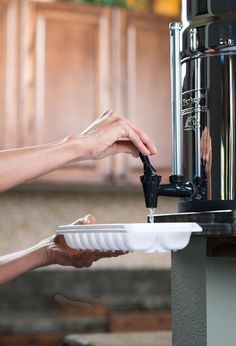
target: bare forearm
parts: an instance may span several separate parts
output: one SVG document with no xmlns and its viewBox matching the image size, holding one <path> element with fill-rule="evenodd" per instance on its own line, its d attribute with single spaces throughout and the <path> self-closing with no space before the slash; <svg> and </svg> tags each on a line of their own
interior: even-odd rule
<svg viewBox="0 0 236 346">
<path fill-rule="evenodd" d="M 61 235 L 53 235 L 37 244 L 29 249 L 17 252 L 4 256 L 0 257 L 0 285 L 5 283 L 33 269 L 53 264 L 57 264 L 65 266 L 73 266 L 77 268 L 89 267 L 94 262 L 103 258 L 116 257 L 120 255 L 124 255 L 125 253 L 121 251 L 114 251 L 116 252 L 109 251 L 103 252 L 91 250 L 79 250 L 68 247 L 63 236 Z M 88 215 L 83 218 L 78 219 L 74 224 L 88 224 L 95 223 L 96 221 L 95 217 L 91 215 Z"/>
<path fill-rule="evenodd" d="M 57 142 L 44 145 L 10 150 L 0 151 L 0 192 L 1 192 L 17 185 L 36 178 L 40 176 L 48 173 L 58 168 L 63 165 L 79 158 L 79 151 L 77 147 L 77 142 L 73 139 L 67 138 Z"/>
<path fill-rule="evenodd" d="M 0 257 L 0 285 L 6 283 L 11 280 L 33 269 L 44 266 L 48 264 L 46 246 L 40 244 L 36 246 L 27 250 L 21 251 L 8 255 Z"/>
<path fill-rule="evenodd" d="M 92 127 L 89 131 L 73 137 L 69 137 L 56 143 L 19 149 L 0 151 L 0 192 L 48 173 L 56 169 L 69 162 L 90 159 L 99 159 L 119 153 L 130 153 L 137 158 L 140 150 L 144 155 L 152 155 L 156 153 L 156 149 L 153 143 L 145 133 L 135 125 L 124 118 L 114 115 L 113 117 Z"/>
</svg>

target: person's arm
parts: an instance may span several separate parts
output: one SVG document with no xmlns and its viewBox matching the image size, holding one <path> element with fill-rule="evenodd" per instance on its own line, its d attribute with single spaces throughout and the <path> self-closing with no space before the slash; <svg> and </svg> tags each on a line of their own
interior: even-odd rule
<svg viewBox="0 0 236 346">
<path fill-rule="evenodd" d="M 66 244 L 63 235 L 55 235 L 28 249 L 0 257 L 0 285 L 4 284 L 21 275 L 33 269 L 53 264 L 59 264 L 65 266 L 73 266 L 79 268 L 91 266 L 93 262 L 105 257 L 116 257 L 125 253 L 120 251 L 112 252 L 111 251 L 103 252 L 88 250 L 76 250 L 69 248 Z M 95 223 L 95 219 L 94 216 L 87 215 L 87 216 L 76 221 L 75 224 Z"/>
<path fill-rule="evenodd" d="M 102 123 L 94 129 L 84 135 L 70 136 L 58 142 L 42 145 L 17 149 L 0 151 L 0 192 L 48 173 L 70 162 L 91 159 L 100 159 L 107 156 L 122 152 L 129 153 L 137 157 L 140 150 L 145 155 L 152 155 L 157 152 L 153 143 L 145 133 L 135 125 L 126 119 L 113 114 L 111 118 Z"/>
<path fill-rule="evenodd" d="M 46 248 L 45 244 L 40 244 L 26 250 L 20 251 L 4 256 L 0 256 L 0 285 L 12 280 L 13 279 L 35 268 L 40 267 L 47 265 L 47 255 Z"/>
</svg>

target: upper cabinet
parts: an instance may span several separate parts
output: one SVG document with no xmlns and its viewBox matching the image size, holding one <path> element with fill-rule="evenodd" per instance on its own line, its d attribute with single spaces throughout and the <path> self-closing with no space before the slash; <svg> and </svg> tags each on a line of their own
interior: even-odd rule
<svg viewBox="0 0 236 346">
<path fill-rule="evenodd" d="M 24 96 L 22 105 L 23 145 L 31 145 L 45 143 L 60 139 L 70 134 L 78 134 L 83 130 L 105 109 L 111 107 L 111 34 L 110 30 L 111 24 L 111 11 L 108 7 L 79 6 L 75 4 L 61 3 L 46 3 L 34 1 L 25 1 L 23 9 L 24 24 L 23 35 L 24 43 L 22 47 L 23 65 L 23 73 L 22 92 Z M 106 180 L 110 172 L 110 158 L 100 161 L 89 161 L 79 165 L 71 165 L 44 178 L 54 181 L 59 180 L 91 183 Z"/>
<path fill-rule="evenodd" d="M 116 31 L 119 32 L 118 40 L 119 44 L 119 60 L 121 77 L 119 86 L 122 94 L 121 98 L 124 104 L 122 109 L 129 119 L 140 125 L 142 129 L 146 131 L 156 144 L 158 152 L 155 158 L 150 159 L 158 168 L 158 172 L 165 175 L 169 172 L 171 164 L 171 135 L 170 114 L 169 49 L 169 38 L 168 21 L 151 15 L 141 15 L 134 12 L 121 10 L 115 12 L 115 19 Z M 140 161 L 123 155 L 120 157 L 119 170 L 120 177 L 125 181 L 136 182 L 139 177 L 140 167 Z"/>
<path fill-rule="evenodd" d="M 0 150 L 16 147 L 18 144 L 17 132 L 19 128 L 18 117 L 18 108 L 19 104 L 18 100 L 19 72 L 19 1 L 15 0 L 1 0 L 0 3 Z"/>
<path fill-rule="evenodd" d="M 90 124 L 98 114 L 111 105 L 111 36 L 110 29 L 111 14 L 110 9 L 105 7 L 79 6 L 71 4 L 32 2 L 25 9 L 26 19 L 26 28 L 24 58 L 25 83 L 23 87 L 25 91 L 25 101 L 23 115 L 26 124 L 30 125 L 30 130 L 24 140 L 29 144 L 43 143 L 56 140 L 70 133 L 77 134 Z"/>
<path fill-rule="evenodd" d="M 2 91 L 0 95 L 0 148 L 35 145 L 55 141 L 71 134 L 78 134 L 90 124 L 104 109 L 113 108 L 141 126 L 156 143 L 158 150 L 157 157 L 152 160 L 159 168 L 161 173 L 166 174 L 170 166 L 171 132 L 170 127 L 169 45 L 168 19 L 135 11 L 116 9 L 102 6 L 82 5 L 68 2 L 21 0 L 0 0 L 0 87 Z M 142 169 L 141 161 L 128 155 L 120 155 L 99 161 L 90 161 L 78 164 L 69 165 L 43 178 L 44 181 L 58 182 L 131 184 L 129 182 L 137 182 Z"/>
</svg>

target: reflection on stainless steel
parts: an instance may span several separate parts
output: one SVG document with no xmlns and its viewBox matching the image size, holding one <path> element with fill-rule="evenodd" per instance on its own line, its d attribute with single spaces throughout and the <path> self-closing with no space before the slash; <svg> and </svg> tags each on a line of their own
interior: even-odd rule
<svg viewBox="0 0 236 346">
<path fill-rule="evenodd" d="M 201 143 L 200 148 L 201 152 L 201 156 L 202 164 L 206 174 L 207 184 L 207 191 L 208 199 L 211 199 L 212 194 L 211 187 L 211 180 L 212 160 L 212 143 L 210 135 L 210 133 L 207 127 L 206 126 L 202 132 Z"/>
<path fill-rule="evenodd" d="M 201 175 L 201 161 L 200 150 L 201 132 L 200 125 L 201 113 L 201 109 L 197 104 L 197 107 L 195 107 L 195 116 L 197 120 L 197 124 L 199 124 L 199 126 L 195 126 L 195 175 L 198 177 L 202 176 Z M 199 58 L 194 60 L 195 78 L 194 88 L 195 92 L 195 100 L 201 100 L 201 92 L 200 87 L 201 75 L 201 71 L 200 69 L 201 67 Z"/>
<path fill-rule="evenodd" d="M 229 104 L 230 118 L 229 140 L 230 149 L 228 150 L 233 154 L 229 156 L 229 199 L 234 199 L 234 195 L 235 177 L 233 173 L 234 173 L 235 165 L 235 150 L 234 152 L 235 144 L 235 92 L 235 85 L 234 74 L 235 72 L 232 57 L 229 57 L 229 82 L 230 86 L 229 91 L 229 100 L 230 106 Z"/>
<path fill-rule="evenodd" d="M 236 66 L 236 0 L 225 1 L 219 0 L 185 0 L 183 8 L 183 20 L 184 26 L 181 57 L 182 83 L 182 110 L 183 132 L 183 175 L 186 181 L 194 181 L 195 177 L 205 178 L 205 187 L 207 192 L 206 199 L 219 200 L 236 200 L 236 194 L 236 128 L 235 116 L 236 106 L 235 100 Z"/>
<path fill-rule="evenodd" d="M 181 107 L 182 109 L 181 100 L 181 77 L 180 54 L 180 32 L 182 28 L 182 23 L 171 23 L 169 27 L 170 31 L 170 52 L 171 74 L 171 96 L 172 104 L 171 102 L 172 124 L 172 175 L 182 175 L 182 142 L 181 138 L 182 136 L 182 125 L 179 120 L 181 115 Z"/>
<path fill-rule="evenodd" d="M 197 45 L 197 32 L 196 28 L 192 28 L 190 31 L 190 49 L 193 53 L 194 52 L 197 50 L 198 43 Z"/>
</svg>

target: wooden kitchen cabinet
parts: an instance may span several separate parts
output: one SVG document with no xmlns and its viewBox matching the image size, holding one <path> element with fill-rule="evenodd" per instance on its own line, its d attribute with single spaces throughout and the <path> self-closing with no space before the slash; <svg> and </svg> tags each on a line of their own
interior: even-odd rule
<svg viewBox="0 0 236 346">
<path fill-rule="evenodd" d="M 62 138 L 69 134 L 77 134 L 87 127 L 104 109 L 113 108 L 141 126 L 154 140 L 158 149 L 158 156 L 151 161 L 159 167 L 159 173 L 168 175 L 170 166 L 171 131 L 170 127 L 169 42 L 168 19 L 135 11 L 100 6 L 84 5 L 66 2 L 23 0 L 0 0 L 0 86 L 2 91 L 0 95 L 0 148 L 34 145 L 54 141 Z M 142 169 L 141 161 L 128 155 L 119 155 L 99 161 L 90 161 L 78 164 L 69 165 L 39 180 L 56 183 L 123 184 L 137 183 Z"/>
<path fill-rule="evenodd" d="M 19 70 L 18 66 L 19 62 L 19 4 L 18 0 L 1 0 L 0 3 L 0 149 L 7 149 L 18 145 L 17 133 L 19 124 L 18 121 L 18 94 Z"/>
<path fill-rule="evenodd" d="M 22 108 L 23 140 L 23 145 L 32 145 L 50 142 L 60 139 L 70 134 L 78 134 L 88 126 L 103 111 L 111 106 L 111 14 L 111 9 L 107 7 L 81 6 L 70 3 L 45 3 L 38 1 L 25 1 L 22 15 L 25 18 L 23 44 L 24 67 L 23 65 L 24 81 L 22 85 L 24 97 Z M 88 161 L 84 163 L 70 165 L 43 178 L 43 180 L 93 183 L 104 182 L 108 179 L 111 167 L 111 158 L 100 161 Z"/>
<path fill-rule="evenodd" d="M 169 175 L 171 164 L 171 127 L 170 108 L 169 41 L 168 19 L 159 18 L 153 15 L 145 15 L 135 12 L 118 10 L 114 13 L 115 31 L 118 32 L 117 39 L 119 46 L 115 48 L 119 51 L 117 62 L 117 68 L 120 72 L 119 83 L 120 97 L 116 98 L 124 101 L 118 104 L 129 119 L 140 125 L 149 135 L 154 141 L 157 147 L 158 152 L 156 157 L 151 158 L 151 162 L 155 164 L 158 168 L 158 172 L 165 178 Z M 117 171 L 121 179 L 125 183 L 137 183 L 142 169 L 141 161 L 121 154 L 117 166 Z"/>
</svg>

